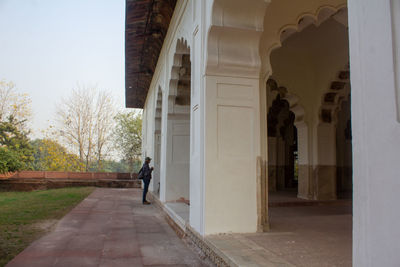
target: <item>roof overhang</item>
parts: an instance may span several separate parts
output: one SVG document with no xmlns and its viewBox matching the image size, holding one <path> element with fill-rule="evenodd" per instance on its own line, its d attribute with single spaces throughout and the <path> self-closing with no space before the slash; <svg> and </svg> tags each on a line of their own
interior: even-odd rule
<svg viewBox="0 0 400 267">
<path fill-rule="evenodd" d="M 169 25 L 176 4 L 176 0 L 126 0 L 125 42 L 125 83 L 126 107 L 131 108 L 143 108 L 145 103 L 150 84 L 156 67 L 158 59 Z"/>
</svg>

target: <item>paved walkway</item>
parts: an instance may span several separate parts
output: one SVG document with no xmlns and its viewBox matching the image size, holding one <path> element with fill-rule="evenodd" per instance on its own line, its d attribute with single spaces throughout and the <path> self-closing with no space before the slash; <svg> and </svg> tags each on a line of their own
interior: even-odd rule
<svg viewBox="0 0 400 267">
<path fill-rule="evenodd" d="M 207 266 L 177 237 L 175 233 L 166 222 L 157 208 L 152 205 L 145 206 L 141 204 L 141 189 L 96 189 L 93 193 L 76 207 L 59 222 L 54 231 L 33 243 L 9 263 L 7 267 L 26 266 L 34 267 L 59 266 L 73 267 L 82 266 L 175 266 Z"/>
<path fill-rule="evenodd" d="M 266 266 L 271 267 L 280 266 L 317 267 L 331 267 L 335 266 L 348 267 L 352 266 L 352 226 L 351 205 L 344 205 L 340 201 L 338 205 L 312 206 L 305 206 L 273 207 L 269 209 L 271 228 L 271 232 L 248 234 L 236 234 L 209 236 L 207 239 L 236 265 L 243 266 Z"/>
</svg>

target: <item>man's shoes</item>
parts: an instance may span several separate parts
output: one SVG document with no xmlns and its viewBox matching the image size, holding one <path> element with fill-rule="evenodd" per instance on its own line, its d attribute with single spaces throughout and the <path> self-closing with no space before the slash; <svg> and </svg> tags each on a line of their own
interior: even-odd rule
<svg viewBox="0 0 400 267">
<path fill-rule="evenodd" d="M 146 201 L 145 202 L 144 200 L 143 205 L 147 205 L 152 204 L 150 202 Z"/>
</svg>

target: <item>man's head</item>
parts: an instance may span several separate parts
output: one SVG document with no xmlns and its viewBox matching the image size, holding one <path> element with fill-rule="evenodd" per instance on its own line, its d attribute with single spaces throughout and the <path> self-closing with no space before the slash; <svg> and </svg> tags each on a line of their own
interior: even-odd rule
<svg viewBox="0 0 400 267">
<path fill-rule="evenodd" d="M 146 163 L 150 163 L 151 162 L 151 158 L 150 157 L 146 157 L 145 160 Z"/>
</svg>

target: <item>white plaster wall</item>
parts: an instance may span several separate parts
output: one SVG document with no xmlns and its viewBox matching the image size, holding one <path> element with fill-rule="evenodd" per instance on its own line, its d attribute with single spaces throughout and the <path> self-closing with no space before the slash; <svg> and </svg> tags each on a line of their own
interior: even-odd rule
<svg viewBox="0 0 400 267">
<path fill-rule="evenodd" d="M 353 146 L 354 186 L 354 213 L 353 258 L 354 266 L 397 266 L 400 261 L 399 247 L 400 233 L 397 223 L 400 219 L 400 210 L 397 202 L 400 189 L 398 156 L 400 149 L 400 126 L 396 116 L 396 94 L 400 91 L 395 85 L 394 73 L 398 73 L 393 64 L 392 23 L 398 28 L 398 23 L 391 21 L 389 1 L 361 0 L 349 0 L 350 52 L 351 58 Z M 243 179 L 254 174 L 252 170 L 254 157 L 249 160 L 236 160 L 237 165 L 227 164 L 224 160 L 216 161 L 219 149 L 233 157 L 239 147 L 228 147 L 225 140 L 220 144 L 204 139 L 209 133 L 218 138 L 216 131 L 217 119 L 208 118 L 205 106 L 209 106 L 207 95 L 216 93 L 211 90 L 217 85 L 218 77 L 209 77 L 202 79 L 207 53 L 205 53 L 206 33 L 212 23 L 211 13 L 213 1 L 195 1 L 196 5 L 183 20 L 182 13 L 190 7 L 192 2 L 178 1 L 177 8 L 168 33 L 152 83 L 149 91 L 155 90 L 158 82 L 168 88 L 168 67 L 170 63 L 168 57 L 173 52 L 172 43 L 185 32 L 192 46 L 203 52 L 199 59 L 191 58 L 193 66 L 202 69 L 193 73 L 193 79 L 198 79 L 194 86 L 199 86 L 199 99 L 192 98 L 194 104 L 191 108 L 196 124 L 191 123 L 192 136 L 200 133 L 191 146 L 191 154 L 200 153 L 191 158 L 191 193 L 191 202 L 200 205 L 191 205 L 190 224 L 202 234 L 223 231 L 245 231 L 254 230 L 255 204 L 255 181 Z M 343 1 L 309 1 L 303 2 L 283 1 L 272 1 L 272 4 L 283 3 L 282 8 L 289 13 L 287 17 L 282 16 L 282 12 L 272 12 L 267 16 L 264 24 L 269 26 L 260 47 L 266 47 L 262 51 L 266 54 L 280 43 L 270 35 L 277 35 L 281 27 L 291 23 L 296 23 L 299 15 L 310 10 L 315 13 L 322 2 L 336 6 L 346 3 Z M 221 128 L 225 130 L 235 129 L 236 134 L 249 137 L 250 133 L 244 131 L 235 124 L 222 124 Z M 231 116 L 225 107 L 217 108 L 215 101 L 210 107 L 222 117 Z M 252 121 L 248 116 L 252 111 L 247 110 L 241 114 L 233 112 L 246 125 Z M 211 177 L 206 186 L 207 208 L 204 221 L 204 177 Z M 247 202 L 242 203 L 232 197 L 240 191 L 242 196 L 249 196 Z M 219 211 L 230 221 L 217 221 L 215 216 Z M 269 70 L 269 56 L 263 62 L 265 73 Z M 161 150 L 165 153 L 166 137 L 163 135 L 163 144 Z M 166 169 L 161 163 L 161 181 Z M 148 153 L 149 148 L 144 141 L 144 153 Z M 238 210 L 248 209 L 249 214 L 238 212 Z M 165 163 L 166 155 L 162 154 L 161 161 Z M 163 123 L 163 132 L 168 127 Z M 250 227 L 243 228 L 250 221 Z M 168 104 L 164 97 L 164 107 Z M 245 154 L 250 151 L 244 147 Z M 181 32 L 180 27 L 187 29 Z M 192 159 L 200 159 L 197 163 Z M 212 156 L 207 158 L 204 153 Z M 204 224 L 208 225 L 205 232 Z M 208 90 L 203 90 L 204 85 Z"/>
<path fill-rule="evenodd" d="M 168 151 L 173 151 L 172 146 L 171 121 L 167 123 L 168 116 L 167 112 L 168 108 L 169 84 L 177 39 L 184 38 L 190 46 L 192 69 L 190 120 L 190 201 L 190 225 L 201 234 L 228 232 L 254 232 L 257 228 L 256 160 L 256 156 L 259 155 L 259 81 L 254 69 L 246 66 L 238 68 L 252 79 L 222 78 L 218 98 L 214 91 L 221 78 L 214 76 L 207 80 L 203 75 L 206 67 L 208 44 L 207 36 L 212 22 L 211 15 L 215 1 L 188 1 L 180 0 L 177 4 L 159 59 L 146 102 L 146 111 L 151 108 L 156 89 L 160 86 L 164 88 L 162 123 L 162 134 L 160 180 L 160 200 L 165 201 L 169 200 L 167 178 L 171 177 L 168 173 L 171 156 Z M 242 38 L 242 45 L 250 44 L 247 54 L 238 54 L 236 49 L 230 50 L 229 43 L 237 42 L 236 34 L 222 32 L 229 42 L 223 51 L 232 52 L 246 62 L 250 56 L 252 65 L 259 66 L 259 59 L 253 56 L 256 51 L 259 32 L 253 31 L 239 30 L 247 38 Z M 258 5 L 245 5 L 247 11 L 257 10 L 263 14 L 263 10 L 257 7 L 266 5 L 262 1 L 251 0 Z M 223 67 L 230 70 L 229 53 L 219 53 L 220 61 L 228 60 Z M 213 148 L 227 155 L 214 162 L 215 154 Z M 148 145 L 147 141 L 143 153 L 149 153 L 155 143 Z M 240 5 L 231 6 L 235 12 L 242 12 Z M 209 146 L 214 140 L 219 143 L 220 147 Z M 226 193 L 227 197 L 221 202 L 221 192 Z M 151 113 L 147 112 L 147 120 L 151 123 Z M 208 135 L 207 129 L 218 132 Z M 145 139 L 152 138 L 146 133 L 150 125 L 146 130 Z M 250 21 L 254 20 L 253 16 L 246 18 Z M 247 131 L 242 125 L 250 127 Z M 214 82 L 207 86 L 210 79 Z M 217 127 L 212 123 L 218 121 Z M 239 150 L 242 156 L 237 157 Z M 174 108 L 173 112 L 180 112 Z M 208 198 L 208 205 L 204 202 Z M 239 77 L 244 75 L 238 72 Z M 225 13 L 224 18 L 229 18 Z M 241 140 L 246 140 L 242 145 Z M 241 148 L 246 149 L 241 153 Z"/>
<path fill-rule="evenodd" d="M 264 1 L 252 0 L 251 5 L 240 1 L 232 1 L 219 0 L 217 7 L 212 0 L 204 1 L 183 1 L 178 1 L 153 79 L 146 104 L 146 109 L 150 109 L 156 90 L 160 85 L 164 88 L 160 178 L 161 183 L 160 200 L 167 201 L 166 173 L 169 155 L 167 147 L 169 139 L 167 117 L 169 83 L 177 39 L 183 37 L 188 43 L 191 49 L 192 75 L 192 88 L 190 131 L 190 203 L 190 223 L 200 234 L 209 234 L 223 232 L 254 232 L 257 228 L 257 203 L 256 159 L 260 154 L 260 94 L 259 68 L 261 63 L 259 59 L 259 44 L 262 28 L 262 19 L 267 5 Z M 316 8 L 319 1 L 309 1 L 313 4 L 298 7 L 306 10 L 312 6 Z M 154 148 L 154 144 L 145 147 L 145 153 L 149 153 Z M 207 39 L 211 25 L 216 25 L 212 30 L 211 38 Z M 326 1 L 337 6 L 340 1 Z M 221 201 L 221 191 L 227 195 Z M 238 35 L 243 37 L 239 42 Z M 149 111 L 146 118 L 150 118 Z"/>
<path fill-rule="evenodd" d="M 166 173 L 167 178 L 166 183 L 165 201 L 174 201 L 180 199 L 180 198 L 189 199 L 190 151 L 190 121 L 170 118 L 168 122 L 167 130 L 168 134 L 167 141 L 167 155 L 166 160 L 167 164 Z"/>
<path fill-rule="evenodd" d="M 393 55 L 393 47 L 399 48 L 400 44 L 392 38 L 393 31 L 398 34 L 393 26 L 399 29 L 400 25 L 396 19 L 400 14 L 400 7 L 392 11 L 395 16 L 391 21 L 390 1 L 360 0 L 349 0 L 350 55 L 351 63 L 352 115 L 353 137 L 353 178 L 354 182 L 353 193 L 353 263 L 354 267 L 385 266 L 392 267 L 400 265 L 400 230 L 398 226 L 400 219 L 399 199 L 400 185 L 400 166 L 399 162 L 400 140 L 400 125 L 397 119 L 396 93 L 400 90 L 395 84 L 395 78 L 399 78 L 398 69 L 394 68 L 394 62 L 398 66 L 397 58 Z"/>
<path fill-rule="evenodd" d="M 203 154 L 204 148 L 202 144 L 203 136 L 204 107 L 202 97 L 202 71 L 204 64 L 204 47 L 206 34 L 204 25 L 206 20 L 205 9 L 213 1 L 178 0 L 159 58 L 157 65 L 149 90 L 144 109 L 146 114 L 144 121 L 148 124 L 143 130 L 143 155 L 154 155 L 154 132 L 152 137 L 149 132 L 154 130 L 154 115 L 151 110 L 155 108 L 153 105 L 159 86 L 163 92 L 161 136 L 160 157 L 160 201 L 171 200 L 176 197 L 190 197 L 190 223 L 193 228 L 200 233 L 204 233 L 203 211 L 204 207 L 203 203 Z M 190 48 L 192 66 L 191 81 L 191 106 L 182 110 L 176 109 L 177 113 L 190 113 L 190 124 L 186 125 L 184 134 L 172 134 L 174 119 L 168 122 L 168 109 L 170 90 L 171 70 L 173 63 L 177 40 L 181 38 L 185 40 Z M 186 193 L 182 195 L 183 191 L 179 190 L 168 191 L 167 176 L 173 178 L 186 176 L 185 182 L 180 181 L 175 185 L 185 187 Z M 173 170 L 172 173 L 168 174 L 166 170 Z M 185 165 L 178 168 L 176 164 Z M 171 144 L 175 138 L 175 145 Z M 186 162 L 183 164 L 183 157 Z"/>
</svg>

